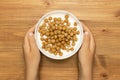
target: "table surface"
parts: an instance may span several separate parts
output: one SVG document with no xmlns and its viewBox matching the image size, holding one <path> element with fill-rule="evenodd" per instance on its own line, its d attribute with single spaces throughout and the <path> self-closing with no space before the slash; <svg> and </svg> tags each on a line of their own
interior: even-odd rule
<svg viewBox="0 0 120 80">
<path fill-rule="evenodd" d="M 120 0 L 0 0 L 0 80 L 24 80 L 24 64 L 23 53 L 22 48 L 23 40 L 25 33 L 30 27 L 34 26 L 42 15 L 49 11 L 61 9 L 59 10 L 66 10 L 71 12 L 79 18 L 79 19 L 84 21 L 86 25 L 90 28 L 94 35 L 96 43 L 96 53 L 98 56 L 99 61 L 100 60 L 101 64 L 97 65 L 95 60 L 94 68 L 94 72 L 93 74 L 94 80 L 120 80 L 120 61 L 119 63 L 120 57 Z M 41 80 L 78 80 L 77 56 L 77 54 L 72 57 L 66 60 L 60 61 L 56 61 L 49 59 L 42 55 L 42 60 L 41 65 L 40 76 Z M 103 68 L 99 67 L 101 65 Z"/>
</svg>

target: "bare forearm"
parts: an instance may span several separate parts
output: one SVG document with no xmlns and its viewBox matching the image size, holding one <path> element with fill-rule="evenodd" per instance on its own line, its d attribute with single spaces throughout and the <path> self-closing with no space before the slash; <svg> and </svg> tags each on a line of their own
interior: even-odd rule
<svg viewBox="0 0 120 80">
<path fill-rule="evenodd" d="M 92 80 L 92 69 L 88 68 L 87 68 L 83 70 L 82 69 L 80 80 Z"/>
<path fill-rule="evenodd" d="M 35 70 L 31 69 L 27 69 L 29 70 L 26 70 L 26 80 L 39 80 L 39 69 Z"/>
<path fill-rule="evenodd" d="M 85 63 L 78 67 L 81 68 L 79 72 L 82 73 L 81 74 L 79 80 L 92 80 L 92 74 L 93 68 L 92 61 L 88 62 L 90 63 Z M 83 67 L 83 65 L 84 65 L 84 66 Z M 82 72 L 80 72 L 80 71 L 81 71 Z"/>
</svg>

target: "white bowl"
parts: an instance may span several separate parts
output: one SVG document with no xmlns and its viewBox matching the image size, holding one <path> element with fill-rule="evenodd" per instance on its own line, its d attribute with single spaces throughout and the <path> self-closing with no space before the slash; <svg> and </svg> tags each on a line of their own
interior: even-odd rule
<svg viewBox="0 0 120 80">
<path fill-rule="evenodd" d="M 50 58 L 60 60 L 68 58 L 72 56 L 78 51 L 82 44 L 83 40 L 83 29 L 81 24 L 79 20 L 71 13 L 67 11 L 61 10 L 54 10 L 56 11 L 52 11 L 47 13 L 39 19 L 38 23 L 36 24 L 35 33 L 35 37 L 37 45 L 40 51 L 46 56 Z M 74 45 L 74 50 L 69 52 L 65 51 L 62 50 L 63 54 L 62 56 L 51 54 L 47 51 L 46 52 L 43 48 L 42 50 L 42 43 L 40 39 L 40 33 L 38 31 L 39 28 L 42 23 L 43 23 L 44 19 L 50 17 L 48 16 L 57 17 L 62 17 L 60 18 L 64 19 L 64 17 L 67 13 L 69 16 L 69 20 L 71 24 L 71 27 L 75 21 L 76 23 L 77 21 L 77 29 L 81 32 L 79 33 L 81 34 L 77 35 L 78 41 L 77 40 L 75 47 Z"/>
</svg>

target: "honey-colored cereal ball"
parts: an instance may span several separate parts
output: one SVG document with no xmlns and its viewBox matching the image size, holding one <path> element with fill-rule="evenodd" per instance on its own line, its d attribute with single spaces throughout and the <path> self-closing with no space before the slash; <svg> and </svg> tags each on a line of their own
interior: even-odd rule
<svg viewBox="0 0 120 80">
<path fill-rule="evenodd" d="M 78 34 L 80 34 L 80 31 L 75 32 Z"/>
<path fill-rule="evenodd" d="M 65 15 L 65 19 L 68 19 L 69 17 L 69 15 Z"/>
<path fill-rule="evenodd" d="M 74 49 L 75 48 L 71 47 L 70 50 L 73 51 Z"/>
<path fill-rule="evenodd" d="M 62 56 L 64 54 L 61 52 L 59 52 L 59 56 Z"/>
<path fill-rule="evenodd" d="M 72 42 L 72 46 L 75 46 L 75 42 Z"/>
<path fill-rule="evenodd" d="M 68 23 L 68 20 L 66 19 L 65 18 L 64 23 Z"/>
<path fill-rule="evenodd" d="M 55 43 L 55 40 L 53 39 L 50 41 L 53 43 Z"/>
<path fill-rule="evenodd" d="M 54 19 L 54 22 L 58 21 L 57 20 L 56 16 Z"/>
<path fill-rule="evenodd" d="M 52 17 L 49 17 L 49 20 L 52 20 Z"/>
<path fill-rule="evenodd" d="M 78 23 L 74 22 L 74 26 L 77 26 L 77 24 Z"/>
<path fill-rule="evenodd" d="M 60 21 L 61 21 L 61 20 L 60 16 L 57 20 Z"/>
<path fill-rule="evenodd" d="M 70 23 L 68 21 L 67 26 L 70 26 Z"/>
<path fill-rule="evenodd" d="M 43 22 L 42 27 L 46 27 L 46 23 L 44 23 Z"/>
<path fill-rule="evenodd" d="M 48 21 L 48 19 L 45 19 L 44 22 L 47 23 Z"/>
<path fill-rule="evenodd" d="M 74 27 L 73 30 L 76 31 L 77 29 L 78 28 Z"/>
</svg>

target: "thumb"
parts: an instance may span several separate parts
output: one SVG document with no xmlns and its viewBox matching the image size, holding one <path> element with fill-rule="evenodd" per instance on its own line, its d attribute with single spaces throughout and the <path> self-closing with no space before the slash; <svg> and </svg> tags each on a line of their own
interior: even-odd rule
<svg viewBox="0 0 120 80">
<path fill-rule="evenodd" d="M 82 48 L 86 49 L 90 49 L 90 33 L 89 32 L 85 32 L 84 35 L 84 40 L 82 46 Z"/>
<path fill-rule="evenodd" d="M 29 36 L 28 40 L 29 38 L 30 50 L 36 50 L 37 48 L 37 47 L 34 35 L 32 32 L 29 32 Z"/>
</svg>

